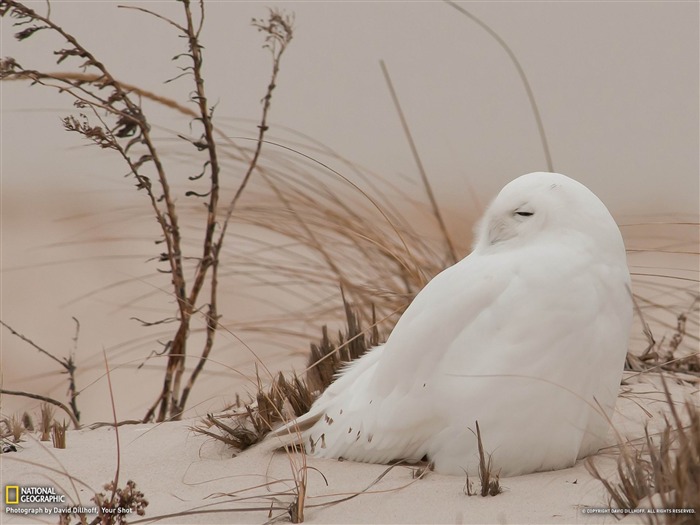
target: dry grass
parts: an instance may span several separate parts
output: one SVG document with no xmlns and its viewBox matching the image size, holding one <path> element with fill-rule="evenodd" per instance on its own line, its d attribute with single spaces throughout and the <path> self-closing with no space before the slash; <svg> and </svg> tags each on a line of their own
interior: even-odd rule
<svg viewBox="0 0 700 525">
<path fill-rule="evenodd" d="M 52 426 L 54 421 L 54 410 L 53 406 L 47 403 L 42 403 L 40 409 L 40 434 L 41 432 L 40 441 L 49 441 L 51 433 Z"/>
<path fill-rule="evenodd" d="M 646 349 L 639 355 L 628 353 L 625 364 L 626 369 L 636 371 L 643 371 L 654 370 L 678 373 L 683 373 L 700 376 L 700 352 L 680 352 L 682 343 L 688 338 L 693 338 L 693 334 L 688 332 L 688 322 L 697 323 L 697 315 L 700 310 L 700 295 L 695 295 L 688 307 L 676 315 L 676 324 L 670 336 L 664 336 L 657 342 L 647 324 L 643 321 L 645 334 L 648 342 Z M 642 310 L 638 308 L 639 315 L 643 317 Z"/>
<path fill-rule="evenodd" d="M 279 373 L 269 387 L 265 388 L 262 381 L 258 380 L 258 388 L 255 398 L 248 403 L 240 403 L 228 409 L 226 413 L 215 415 L 210 413 L 197 425 L 191 428 L 197 433 L 203 434 L 223 442 L 238 450 L 243 450 L 261 441 L 277 423 L 300 416 L 308 411 L 314 399 L 305 382 L 295 375 L 290 381 L 283 374 Z M 217 433 L 211 429 L 218 429 Z"/>
<path fill-rule="evenodd" d="M 478 473 L 481 488 L 479 492 L 482 497 L 491 496 L 496 496 L 504 491 L 500 485 L 500 472 L 494 472 L 492 468 L 492 455 L 485 452 L 478 420 L 475 424 L 476 429 L 475 436 L 476 434 L 479 456 L 479 468 Z M 467 496 L 476 495 L 473 482 L 469 479 L 469 474 L 465 471 L 466 478 L 463 490 Z"/>
<path fill-rule="evenodd" d="M 34 431 L 34 424 L 33 419 L 29 413 L 25 411 L 23 414 L 22 419 L 22 423 L 26 430 L 32 432 Z"/>
<path fill-rule="evenodd" d="M 487 460 L 485 454 L 479 425 L 477 420 L 476 425 L 476 429 L 479 457 L 479 477 L 481 485 L 481 496 L 484 497 L 488 495 L 495 496 L 502 492 L 499 481 L 499 473 L 494 473 L 491 466 L 492 460 L 490 453 Z"/>
<path fill-rule="evenodd" d="M 10 416 L 12 417 L 2 419 L 4 427 L 2 434 L 0 435 L 3 439 L 11 437 L 13 443 L 19 443 L 23 435 L 27 430 L 21 419 L 15 415 Z"/>
<path fill-rule="evenodd" d="M 316 397 L 325 390 L 343 365 L 362 355 L 372 346 L 377 344 L 378 334 L 375 324 L 372 328 L 368 346 L 361 322 L 351 306 L 345 301 L 346 329 L 338 333 L 337 339 L 330 340 L 327 327 L 323 326 L 321 342 L 312 345 L 305 381 L 294 374 L 290 379 L 280 372 L 266 388 L 258 375 L 256 397 L 248 403 L 241 403 L 239 396 L 235 405 L 226 409 L 230 412 L 219 415 L 208 414 L 193 430 L 223 442 L 236 449 L 243 450 L 259 442 L 278 424 L 291 420 L 308 412 Z"/>
<path fill-rule="evenodd" d="M 54 420 L 54 407 L 48 403 L 43 403 L 40 408 L 41 412 L 40 419 L 40 437 L 41 441 L 49 441 L 49 436 L 55 448 L 65 448 L 66 444 L 66 431 L 69 425 L 67 422 L 59 423 Z M 24 412 L 22 416 L 14 415 L 2 419 L 3 430 L 0 433 L 0 437 L 4 439 L 11 438 L 13 443 L 19 443 L 22 439 L 23 434 L 35 431 L 33 420 L 31 416 L 28 412 Z"/>
<path fill-rule="evenodd" d="M 590 473 L 603 484 L 609 495 L 611 502 L 621 509 L 653 509 L 654 513 L 642 514 L 650 525 L 668 523 L 688 525 L 697 522 L 700 509 L 700 409 L 688 399 L 679 411 L 675 403 L 664 380 L 663 387 L 670 416 L 665 416 L 665 426 L 659 434 L 651 435 L 646 427 L 642 445 L 626 442 L 620 443 L 617 464 L 616 480 L 610 479 L 597 468 L 593 459 L 589 459 L 586 464 Z M 664 509 L 694 509 L 694 513 L 663 513 Z"/>
<path fill-rule="evenodd" d="M 52 426 L 51 438 L 54 448 L 62 449 L 66 449 L 66 431 L 69 425 L 65 422 L 59 423 L 55 421 Z"/>
<path fill-rule="evenodd" d="M 318 344 L 312 343 L 306 371 L 306 379 L 312 392 L 322 393 L 333 381 L 341 368 L 348 363 L 364 355 L 366 351 L 380 344 L 380 337 L 377 325 L 375 307 L 371 305 L 372 314 L 369 337 L 367 337 L 359 316 L 343 296 L 343 302 L 345 313 L 345 331 L 339 331 L 336 339 L 332 341 L 329 337 L 327 326 L 322 326 L 322 338 Z"/>
</svg>

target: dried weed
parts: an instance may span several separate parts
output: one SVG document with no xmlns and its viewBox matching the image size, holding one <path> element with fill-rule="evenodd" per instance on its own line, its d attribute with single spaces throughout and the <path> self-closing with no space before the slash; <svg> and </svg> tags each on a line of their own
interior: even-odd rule
<svg viewBox="0 0 700 525">
<path fill-rule="evenodd" d="M 664 379 L 663 386 L 670 417 L 665 417 L 665 426 L 659 434 L 651 435 L 646 427 L 643 442 L 640 446 L 627 442 L 620 443 L 617 463 L 616 482 L 602 474 L 591 457 L 586 464 L 591 475 L 603 484 L 611 500 L 619 509 L 653 509 L 653 513 L 641 514 L 649 525 L 670 524 L 689 525 L 697 522 L 697 514 L 700 510 L 700 408 L 687 399 L 681 412 L 677 409 Z M 663 509 L 694 509 L 694 513 L 664 513 Z"/>
</svg>

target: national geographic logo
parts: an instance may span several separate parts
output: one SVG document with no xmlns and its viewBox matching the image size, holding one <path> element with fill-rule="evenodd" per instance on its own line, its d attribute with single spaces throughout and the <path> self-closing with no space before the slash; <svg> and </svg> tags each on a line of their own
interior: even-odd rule
<svg viewBox="0 0 700 525">
<path fill-rule="evenodd" d="M 19 486 L 11 486 L 9 485 L 5 487 L 5 504 L 10 505 L 14 505 L 19 504 Z"/>
<path fill-rule="evenodd" d="M 11 505 L 39 503 L 65 503 L 66 499 L 65 495 L 57 494 L 54 487 L 36 486 L 29 486 L 7 485 L 5 488 L 5 505 Z"/>
</svg>

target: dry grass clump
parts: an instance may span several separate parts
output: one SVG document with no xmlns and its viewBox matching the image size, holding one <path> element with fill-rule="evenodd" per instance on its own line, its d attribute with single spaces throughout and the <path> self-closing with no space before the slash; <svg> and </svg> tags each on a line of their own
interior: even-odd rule
<svg viewBox="0 0 700 525">
<path fill-rule="evenodd" d="M 313 403 L 314 397 L 304 381 L 295 375 L 290 381 L 280 372 L 266 390 L 262 383 L 258 379 L 258 389 L 254 401 L 244 404 L 238 403 L 232 408 L 232 413 L 218 415 L 208 414 L 199 424 L 191 429 L 196 432 L 217 439 L 238 450 L 243 450 L 261 441 L 277 423 L 300 416 L 307 412 Z M 233 424 L 225 423 L 225 419 L 233 419 Z M 212 432 L 211 427 L 217 428 L 221 432 Z"/>
<path fill-rule="evenodd" d="M 55 448 L 66 448 L 66 431 L 69 425 L 68 422 L 59 423 L 54 420 L 54 407 L 48 403 L 41 404 L 41 425 L 39 430 L 41 441 L 47 441 L 51 440 Z M 4 439 L 11 439 L 13 443 L 18 443 L 22 440 L 22 436 L 26 433 L 35 431 L 34 423 L 30 414 L 25 411 L 22 416 L 14 415 L 1 419 L 2 427 L 0 427 L 0 438 Z"/>
<path fill-rule="evenodd" d="M 41 434 L 40 439 L 42 441 L 49 441 L 52 427 L 54 420 L 54 415 L 55 411 L 52 405 L 46 403 L 42 403 L 40 410 L 40 430 Z"/>
<path fill-rule="evenodd" d="M 330 340 L 326 324 L 322 328 L 322 338 L 318 344 L 311 343 L 311 350 L 308 361 L 306 373 L 306 381 L 313 392 L 322 393 L 333 381 L 341 368 L 348 363 L 365 354 L 368 349 L 379 345 L 380 337 L 377 325 L 374 305 L 371 306 L 372 324 L 368 339 L 362 325 L 361 318 L 353 309 L 343 297 L 346 326 L 345 332 L 339 331 L 336 342 Z"/>
<path fill-rule="evenodd" d="M 23 414 L 22 419 L 22 423 L 26 430 L 32 432 L 34 431 L 34 424 L 33 420 L 31 416 L 26 410 Z"/>
<path fill-rule="evenodd" d="M 664 380 L 664 390 L 671 418 L 665 417 L 665 427 L 658 435 L 650 435 L 646 427 L 642 445 L 638 446 L 628 443 L 621 443 L 617 466 L 617 481 L 612 481 L 601 473 L 591 459 L 586 464 L 590 473 L 603 484 L 613 502 L 619 509 L 652 509 L 643 515 L 649 524 L 685 524 L 697 523 L 700 510 L 700 410 L 688 399 L 683 406 L 685 414 L 678 412 Z"/>
<path fill-rule="evenodd" d="M 19 443 L 22 436 L 27 430 L 21 419 L 15 415 L 4 418 L 2 421 L 4 428 L 0 437 L 4 438 L 3 439 L 11 437 L 13 443 Z"/>
<path fill-rule="evenodd" d="M 482 497 L 491 496 L 496 496 L 503 492 L 500 482 L 500 471 L 494 473 L 492 469 L 492 458 L 491 454 L 485 454 L 481 433 L 478 421 L 476 421 L 476 433 L 479 455 L 479 479 L 481 487 L 480 494 Z M 469 496 L 476 495 L 472 482 L 469 478 L 468 472 L 466 478 L 464 489 L 464 493 Z"/>
<path fill-rule="evenodd" d="M 648 340 L 648 347 L 638 356 L 628 352 L 625 364 L 626 369 L 636 371 L 643 371 L 652 369 L 685 374 L 700 375 L 700 352 L 695 352 L 683 355 L 679 351 L 682 343 L 689 336 L 688 329 L 689 317 L 697 317 L 697 313 L 700 308 L 700 295 L 695 295 L 689 307 L 676 316 L 676 326 L 670 337 L 664 337 L 657 343 L 649 329 L 645 326 L 645 334 Z"/>
<path fill-rule="evenodd" d="M 41 404 L 40 426 L 39 431 L 41 441 L 47 441 L 51 440 L 55 448 L 66 448 L 66 433 L 69 423 L 65 421 L 61 424 L 54 419 L 54 407 L 48 403 Z M 22 440 L 22 436 L 26 433 L 35 431 L 34 423 L 30 414 L 25 411 L 22 416 L 14 415 L 2 419 L 0 430 L 0 438 L 4 439 L 10 439 L 14 443 L 18 443 Z"/>
<path fill-rule="evenodd" d="M 243 450 L 261 441 L 277 424 L 296 418 L 308 412 L 315 399 L 329 386 L 340 367 L 365 353 L 369 347 L 378 344 L 379 334 L 375 324 L 372 328 L 368 347 L 364 329 L 358 316 L 349 304 L 345 301 L 346 323 L 346 331 L 339 331 L 337 340 L 330 340 L 326 325 L 322 331 L 323 335 L 319 344 L 311 344 L 311 352 L 305 380 L 300 378 L 295 374 L 290 379 L 280 372 L 266 389 L 258 375 L 256 398 L 249 403 L 241 403 L 239 398 L 231 409 L 234 413 L 221 415 L 208 414 L 193 430 L 221 441 L 238 450 Z M 233 424 L 226 423 L 223 419 L 233 419 Z M 212 432 L 211 427 L 217 428 L 219 432 Z"/>
<path fill-rule="evenodd" d="M 481 496 L 484 497 L 488 495 L 495 496 L 501 493 L 502 489 L 499 482 L 500 472 L 496 473 L 492 472 L 492 458 L 490 454 L 488 456 L 488 460 L 486 460 L 479 425 L 477 420 L 476 424 L 477 438 L 479 454 L 479 477 L 481 485 Z"/>
<path fill-rule="evenodd" d="M 55 421 L 52 426 L 51 438 L 54 448 L 62 449 L 66 449 L 66 431 L 68 427 L 68 423 L 64 421 L 63 423 L 59 423 Z"/>
<path fill-rule="evenodd" d="M 4 417 L 0 422 L 0 453 L 13 452 L 17 451 L 17 447 L 13 445 L 22 441 L 22 437 L 25 433 L 34 431 L 33 421 L 30 415 L 25 411 L 22 416 L 14 415 L 8 417 Z"/>
</svg>

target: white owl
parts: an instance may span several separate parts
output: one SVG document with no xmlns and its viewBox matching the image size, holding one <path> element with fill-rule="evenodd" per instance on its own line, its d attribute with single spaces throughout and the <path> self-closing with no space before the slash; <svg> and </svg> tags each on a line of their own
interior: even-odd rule
<svg viewBox="0 0 700 525">
<path fill-rule="evenodd" d="M 625 249 L 619 229 L 603 203 L 583 185 L 563 175 L 542 172 L 524 175 L 507 184 L 488 208 L 479 226 L 472 254 L 439 274 L 419 293 L 394 328 L 388 340 L 349 365 L 313 405 L 310 412 L 271 434 L 291 439 L 300 433 L 307 452 L 314 456 L 377 463 L 428 458 L 438 473 L 476 476 L 479 460 L 474 424 L 478 420 L 485 449 L 492 454 L 493 469 L 506 476 L 571 467 L 577 460 L 597 451 L 604 442 L 620 384 L 632 316 L 632 303 Z"/>
</svg>

